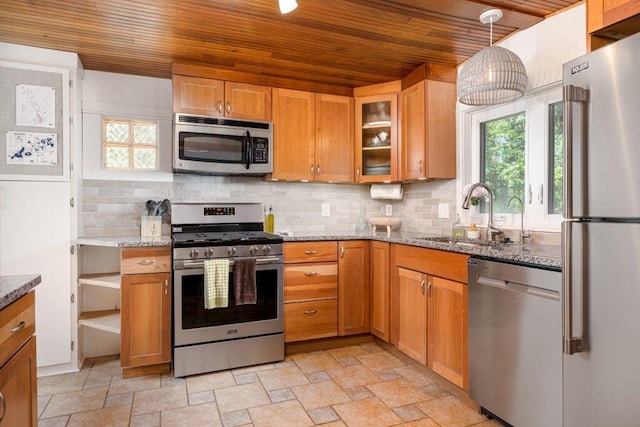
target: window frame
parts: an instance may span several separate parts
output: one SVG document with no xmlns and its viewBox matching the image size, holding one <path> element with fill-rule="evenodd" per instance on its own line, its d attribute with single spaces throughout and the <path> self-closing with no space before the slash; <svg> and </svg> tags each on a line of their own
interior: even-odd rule
<svg viewBox="0 0 640 427">
<path fill-rule="evenodd" d="M 159 133 L 160 124 L 158 120 L 118 118 L 110 116 L 102 116 L 102 136 L 101 140 L 102 148 L 102 168 L 109 171 L 134 171 L 139 172 L 143 171 L 154 172 L 159 170 L 160 166 Z M 107 125 L 112 122 L 118 122 L 127 123 L 129 128 L 129 142 L 111 142 L 106 140 L 106 131 Z M 129 165 L 126 167 L 111 167 L 107 165 L 107 147 L 128 148 Z M 153 168 L 139 168 L 135 167 L 135 161 L 134 154 L 136 148 L 153 149 L 155 152 L 155 164 Z M 152 144 L 143 144 L 135 142 L 134 128 L 137 125 L 155 125 L 155 142 Z"/>
<path fill-rule="evenodd" d="M 460 172 L 457 187 L 458 193 L 457 198 L 458 206 L 462 205 L 464 188 L 470 184 L 480 181 L 480 123 L 525 111 L 526 117 L 525 140 L 525 177 L 524 228 L 529 230 L 559 232 L 561 227 L 562 215 L 548 213 L 549 200 L 550 152 L 550 122 L 549 105 L 562 101 L 562 82 L 558 82 L 530 91 L 526 96 L 514 102 L 494 106 L 472 107 L 471 108 L 458 104 L 459 113 L 458 128 L 460 153 L 458 168 Z M 516 213 L 494 213 L 494 222 L 497 227 L 511 230 L 520 228 L 520 211 L 518 206 Z M 463 222 L 469 223 L 470 212 L 461 208 Z M 486 226 L 488 219 L 488 213 L 480 213 L 481 225 Z"/>
</svg>

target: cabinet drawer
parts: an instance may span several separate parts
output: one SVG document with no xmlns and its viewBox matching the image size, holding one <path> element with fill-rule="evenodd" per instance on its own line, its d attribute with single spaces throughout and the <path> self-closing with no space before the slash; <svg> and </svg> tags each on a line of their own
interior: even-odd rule
<svg viewBox="0 0 640 427">
<path fill-rule="evenodd" d="M 162 247 L 160 248 L 123 248 L 121 252 L 121 274 L 137 274 L 146 273 L 171 272 L 171 253 L 169 247 Z"/>
<path fill-rule="evenodd" d="M 337 261 L 337 253 L 338 243 L 335 241 L 316 241 L 312 242 L 288 242 L 284 244 L 284 263 L 301 263 L 316 262 Z"/>
<path fill-rule="evenodd" d="M 337 336 L 337 299 L 332 299 L 328 300 L 314 301 L 292 303 L 288 303 L 284 305 L 285 335 L 285 342 L 289 342 Z"/>
<path fill-rule="evenodd" d="M 35 333 L 35 299 L 34 292 L 29 292 L 0 311 L 0 367 Z"/>
<path fill-rule="evenodd" d="M 469 255 L 399 244 L 395 246 L 395 258 L 394 263 L 396 266 L 427 273 L 459 282 L 467 283 L 467 262 Z"/>
<path fill-rule="evenodd" d="M 284 273 L 284 302 L 333 298 L 337 298 L 337 289 L 338 267 L 337 263 L 312 263 L 310 264 L 289 264 L 285 266 Z"/>
</svg>

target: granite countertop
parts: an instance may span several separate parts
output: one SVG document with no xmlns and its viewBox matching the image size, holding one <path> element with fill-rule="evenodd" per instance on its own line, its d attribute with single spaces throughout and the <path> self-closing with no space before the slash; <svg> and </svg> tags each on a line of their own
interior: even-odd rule
<svg viewBox="0 0 640 427">
<path fill-rule="evenodd" d="M 414 233 L 392 232 L 389 237 L 386 232 L 351 233 L 331 235 L 315 235 L 283 236 L 284 242 L 332 240 L 374 240 L 447 251 L 485 257 L 498 261 L 512 262 L 544 267 L 561 268 L 561 246 L 529 244 L 521 245 L 516 243 L 500 244 L 489 246 L 477 246 L 472 244 L 476 242 L 484 242 L 471 239 L 457 239 L 459 243 L 455 243 L 446 237 Z"/>
<path fill-rule="evenodd" d="M 12 275 L 0 276 L 0 310 L 3 309 L 27 293 L 41 282 L 41 276 L 36 274 L 31 274 L 29 275 Z"/>
<path fill-rule="evenodd" d="M 530 244 L 522 245 L 514 243 L 485 246 L 468 245 L 473 243 L 474 239 L 459 239 L 459 243 L 454 243 L 446 237 L 415 233 L 393 232 L 388 236 L 386 232 L 368 232 L 363 233 L 325 234 L 310 234 L 295 236 L 283 236 L 284 242 L 334 240 L 374 240 L 388 242 L 485 257 L 499 261 L 513 262 L 545 267 L 561 268 L 561 246 Z M 171 236 L 152 237 L 81 237 L 76 240 L 77 245 L 85 245 L 122 248 L 129 247 L 171 246 Z"/>
<path fill-rule="evenodd" d="M 90 246 L 115 247 L 119 248 L 136 247 L 146 247 L 169 246 L 173 243 L 170 236 L 149 237 L 129 236 L 123 236 L 121 237 L 80 237 L 76 239 L 76 244 Z"/>
</svg>

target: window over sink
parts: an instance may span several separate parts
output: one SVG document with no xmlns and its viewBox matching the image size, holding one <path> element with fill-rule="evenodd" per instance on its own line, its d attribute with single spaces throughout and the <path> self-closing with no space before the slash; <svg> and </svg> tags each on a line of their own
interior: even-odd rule
<svg viewBox="0 0 640 427">
<path fill-rule="evenodd" d="M 536 90 L 515 102 L 496 106 L 472 108 L 461 112 L 461 128 L 461 188 L 468 184 L 481 181 L 488 183 L 494 191 L 494 221 L 499 228 L 514 229 L 519 228 L 520 207 L 518 203 L 506 204 L 515 195 L 524 201 L 524 223 L 526 228 L 542 231 L 559 231 L 562 211 L 562 152 L 563 148 L 562 89 L 559 81 L 558 83 Z M 487 224 L 487 208 L 481 205 L 482 224 Z"/>
</svg>

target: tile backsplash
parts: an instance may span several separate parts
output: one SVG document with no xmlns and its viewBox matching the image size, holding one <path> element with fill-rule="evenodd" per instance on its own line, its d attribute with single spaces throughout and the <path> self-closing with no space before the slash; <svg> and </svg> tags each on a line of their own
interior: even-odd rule
<svg viewBox="0 0 640 427">
<path fill-rule="evenodd" d="M 105 236 L 134 236 L 140 234 L 140 222 L 146 200 L 168 199 L 174 202 L 262 202 L 266 207 L 273 206 L 275 217 L 275 231 L 289 230 L 294 234 L 325 234 L 354 232 L 362 210 L 367 218 L 385 216 L 385 205 L 392 204 L 393 217 L 401 218 L 401 231 L 440 234 L 448 234 L 456 216 L 455 180 L 420 182 L 404 185 L 404 196 L 402 200 L 371 200 L 368 185 L 283 182 L 273 182 L 253 177 L 222 177 L 184 174 L 175 174 L 173 182 L 159 182 L 85 179 L 83 183 L 82 206 L 79 235 L 88 237 Z M 438 219 L 438 203 L 449 203 L 449 219 Z M 322 217 L 322 203 L 330 203 L 330 216 Z M 169 226 L 166 222 L 163 226 L 163 234 L 170 234 Z"/>
</svg>

